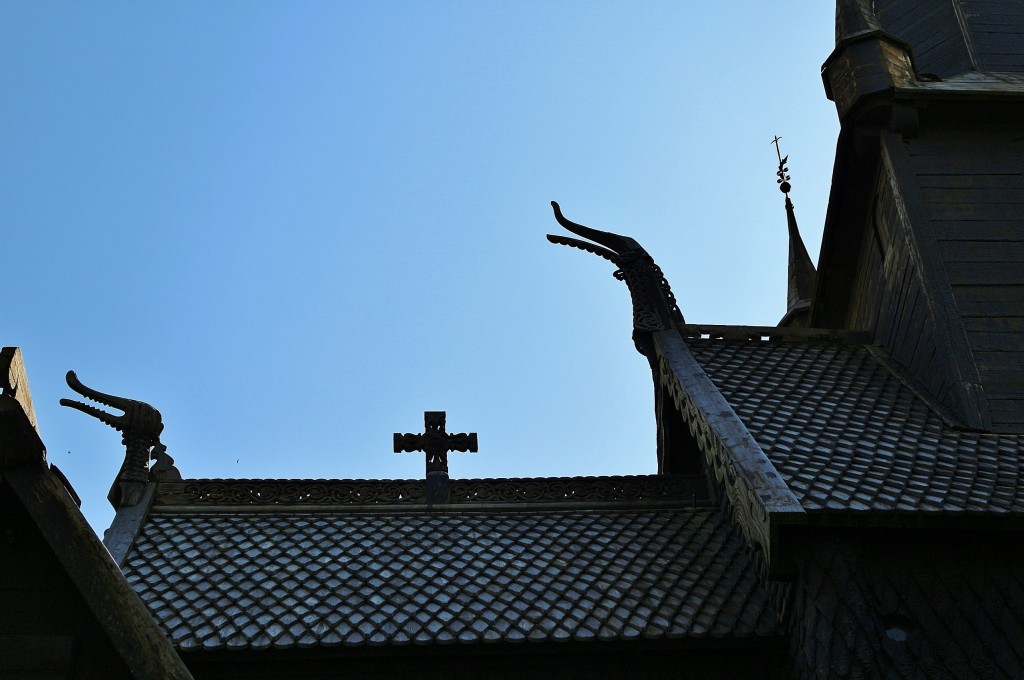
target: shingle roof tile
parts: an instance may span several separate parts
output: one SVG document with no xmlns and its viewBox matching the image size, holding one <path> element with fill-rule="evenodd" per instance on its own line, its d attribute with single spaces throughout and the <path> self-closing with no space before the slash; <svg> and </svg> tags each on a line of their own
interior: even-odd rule
<svg viewBox="0 0 1024 680">
<path fill-rule="evenodd" d="M 128 580 L 177 647 L 184 650 L 416 644 L 435 643 L 745 636 L 778 634 L 778 620 L 759 584 L 740 537 L 715 509 L 433 513 L 262 512 L 258 513 L 152 513 L 123 566 Z"/>
<path fill-rule="evenodd" d="M 689 346 L 699 364 L 734 409 L 806 510 L 989 512 L 1024 512 L 1024 436 L 970 432 L 947 425 L 943 418 L 864 346 L 809 342 L 805 343 L 736 342 L 716 340 L 693 340 Z"/>
</svg>

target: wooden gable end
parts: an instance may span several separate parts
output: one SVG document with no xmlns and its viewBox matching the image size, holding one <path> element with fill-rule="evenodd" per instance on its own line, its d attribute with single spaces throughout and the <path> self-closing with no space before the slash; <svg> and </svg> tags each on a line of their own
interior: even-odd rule
<svg viewBox="0 0 1024 680">
<path fill-rule="evenodd" d="M 132 678 L 131 673 L 86 602 L 40 533 L 29 514 L 7 484 L 0 481 L 0 520 L 2 524 L 4 545 L 0 553 L 0 677 L 49 679 L 64 678 Z"/>
</svg>

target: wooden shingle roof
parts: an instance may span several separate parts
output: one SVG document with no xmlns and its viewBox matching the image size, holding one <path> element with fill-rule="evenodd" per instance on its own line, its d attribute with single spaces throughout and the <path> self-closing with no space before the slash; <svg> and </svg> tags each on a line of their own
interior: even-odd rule
<svg viewBox="0 0 1024 680">
<path fill-rule="evenodd" d="M 237 495 L 233 506 L 220 497 L 215 508 L 157 504 L 148 515 L 122 566 L 126 579 L 176 646 L 182 650 L 286 649 L 491 643 L 770 638 L 780 635 L 778 618 L 760 584 L 741 537 L 718 510 L 691 498 L 677 498 L 670 508 L 662 502 L 591 503 L 576 500 L 564 507 L 509 500 L 487 508 L 451 506 L 441 511 L 401 502 L 376 507 L 316 504 L 307 508 L 295 503 L 254 505 L 246 493 Z M 552 480 L 520 480 L 541 487 Z"/>
<path fill-rule="evenodd" d="M 694 357 L 743 422 L 806 511 L 893 512 L 1006 515 L 1024 513 L 1024 436 L 969 432 L 942 413 L 901 377 L 880 348 L 818 341 L 783 342 L 698 339 L 688 342 Z"/>
</svg>

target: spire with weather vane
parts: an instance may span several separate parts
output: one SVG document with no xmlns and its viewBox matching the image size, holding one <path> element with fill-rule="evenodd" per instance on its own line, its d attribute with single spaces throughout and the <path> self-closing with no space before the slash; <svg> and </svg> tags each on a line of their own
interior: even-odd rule
<svg viewBox="0 0 1024 680">
<path fill-rule="evenodd" d="M 777 181 L 780 191 L 784 192 L 789 237 L 788 285 L 787 298 L 787 311 L 778 326 L 804 326 L 808 324 L 811 301 L 816 275 L 815 267 L 808 254 L 799 232 L 793 204 L 788 193 L 792 190 L 788 166 L 788 156 L 782 157 L 779 145 L 781 137 L 775 136 L 772 142 L 776 149 L 778 160 Z"/>
</svg>

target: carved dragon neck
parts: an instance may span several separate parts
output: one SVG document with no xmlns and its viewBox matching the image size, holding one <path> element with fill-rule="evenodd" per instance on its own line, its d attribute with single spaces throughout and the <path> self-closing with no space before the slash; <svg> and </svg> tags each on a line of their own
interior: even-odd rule
<svg viewBox="0 0 1024 680">
<path fill-rule="evenodd" d="M 684 321 L 669 284 L 660 268 L 644 248 L 632 238 L 591 228 L 571 221 L 564 217 L 557 202 L 551 201 L 557 223 L 571 232 L 594 243 L 559 235 L 548 235 L 547 239 L 553 243 L 577 248 L 597 255 L 612 262 L 618 268 L 613 274 L 615 278 L 626 283 L 631 296 L 633 311 L 633 337 L 638 351 L 651 359 L 652 355 L 651 333 L 668 329 Z"/>
<path fill-rule="evenodd" d="M 95 402 L 123 411 L 123 415 L 115 415 L 84 403 L 68 399 L 61 399 L 59 404 L 78 410 L 99 420 L 122 434 L 122 443 L 126 448 L 126 457 L 107 497 L 115 508 L 134 506 L 141 500 L 146 484 L 150 478 L 150 459 L 159 461 L 152 471 L 158 468 L 169 476 L 177 475 L 172 459 L 166 454 L 166 447 L 161 444 L 160 437 L 163 427 L 161 414 L 158 410 L 144 402 L 106 394 L 90 388 L 81 383 L 74 371 L 69 371 L 66 376 L 67 384 L 77 393 Z"/>
</svg>

